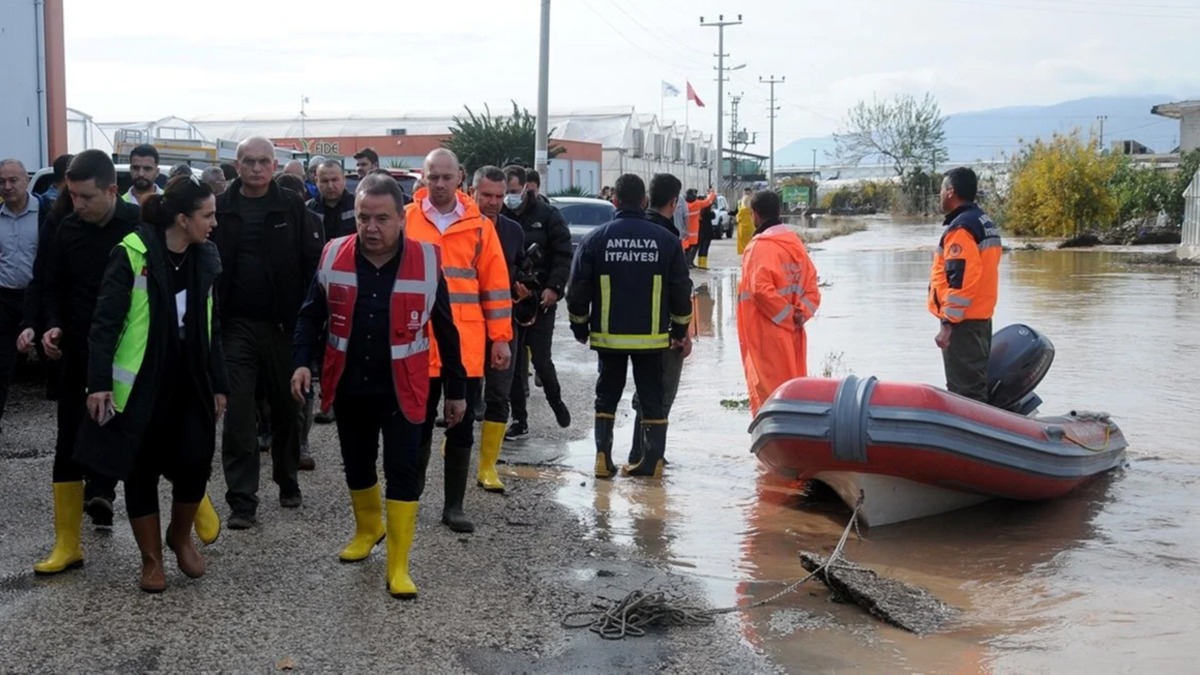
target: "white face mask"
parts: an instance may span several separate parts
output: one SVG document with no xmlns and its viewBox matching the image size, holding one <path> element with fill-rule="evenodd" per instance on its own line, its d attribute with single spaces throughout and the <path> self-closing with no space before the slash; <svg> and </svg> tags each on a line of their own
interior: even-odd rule
<svg viewBox="0 0 1200 675">
<path fill-rule="evenodd" d="M 523 204 L 525 192 L 523 191 L 520 193 L 509 193 L 504 196 L 504 205 L 511 210 L 516 210 Z"/>
</svg>

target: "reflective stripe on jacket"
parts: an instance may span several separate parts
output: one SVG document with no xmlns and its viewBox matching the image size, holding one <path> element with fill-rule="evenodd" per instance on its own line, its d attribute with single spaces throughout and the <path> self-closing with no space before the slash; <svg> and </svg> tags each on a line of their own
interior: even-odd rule
<svg viewBox="0 0 1200 675">
<path fill-rule="evenodd" d="M 406 240 L 391 297 L 389 316 L 392 378 L 399 408 L 411 423 L 424 423 L 429 389 L 429 369 L 431 342 L 427 328 L 437 293 L 439 255 L 432 244 Z M 327 411 L 331 409 L 340 379 L 345 371 L 347 350 L 350 342 L 358 287 L 356 257 L 358 238 L 356 234 L 330 240 L 324 250 L 317 278 L 325 293 L 328 310 L 328 333 L 322 370 L 321 409 Z"/>
<path fill-rule="evenodd" d="M 744 251 L 737 309 L 737 322 L 739 342 L 749 393 L 751 410 L 754 414 L 777 387 L 791 379 L 807 376 L 805 331 L 803 325 L 814 316 L 821 303 L 817 272 L 800 237 L 786 225 L 776 224 L 755 235 Z"/>
<path fill-rule="evenodd" d="M 114 355 L 112 371 L 113 409 L 118 412 L 124 412 L 145 357 L 150 331 L 151 317 L 149 289 L 148 291 L 149 271 L 146 261 L 147 247 L 136 231 L 126 236 L 119 245 L 127 254 L 134 278 L 130 293 L 130 304 Z M 207 332 L 210 339 L 212 332 L 213 297 L 210 289 L 207 301 Z"/>
<path fill-rule="evenodd" d="M 992 319 L 998 295 L 998 276 L 1002 247 L 999 229 L 976 204 L 966 204 L 946 216 L 946 228 L 939 242 L 931 269 L 927 304 L 929 311 L 943 321 L 955 323 L 965 320 Z"/>
<path fill-rule="evenodd" d="M 461 356 L 468 379 L 484 376 L 486 342 L 510 342 L 513 338 L 511 289 L 504 252 L 493 224 L 481 214 L 476 203 L 460 191 L 456 196 L 464 206 L 464 214 L 443 233 L 425 216 L 421 205 L 428 193 L 424 187 L 414 194 L 414 201 L 406 207 L 406 237 L 440 247 L 442 272 L 447 284 L 454 322 L 460 334 Z M 436 343 L 431 346 L 430 375 L 436 378 L 440 373 L 441 365 Z"/>
</svg>

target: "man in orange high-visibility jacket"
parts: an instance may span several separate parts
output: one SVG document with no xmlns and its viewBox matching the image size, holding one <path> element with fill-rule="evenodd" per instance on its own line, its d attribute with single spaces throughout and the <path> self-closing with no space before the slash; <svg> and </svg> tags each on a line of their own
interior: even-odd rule
<svg viewBox="0 0 1200 675">
<path fill-rule="evenodd" d="M 1002 250 L 999 229 L 975 202 L 978 180 L 972 169 L 960 167 L 946 173 L 940 195 L 942 209 L 946 212 L 945 227 L 933 261 L 928 296 L 928 310 L 942 322 L 934 343 L 942 350 L 948 391 L 987 403 L 987 371 L 992 335 L 991 321 L 997 300 L 999 266 Z"/>
<path fill-rule="evenodd" d="M 814 316 L 820 304 L 817 272 L 799 235 L 781 221 L 782 202 L 779 195 L 769 190 L 757 193 L 750 203 L 756 232 L 744 251 L 737 309 L 738 335 L 749 393 L 751 410 L 755 415 L 767 398 L 782 384 L 794 378 L 806 376 L 806 344 L 804 324 Z"/>
<path fill-rule="evenodd" d="M 700 199 L 694 189 L 689 189 L 686 194 L 688 214 L 688 236 L 684 247 L 688 255 L 689 266 L 693 266 L 698 252 L 701 211 L 716 202 L 716 193 L 711 188 L 706 198 Z"/>
<path fill-rule="evenodd" d="M 475 528 L 462 511 L 473 439 L 473 416 L 487 357 L 496 369 L 506 370 L 511 358 L 509 343 L 513 340 L 511 291 L 504 252 L 493 224 L 483 216 L 474 201 L 459 190 L 462 178 L 457 157 L 447 149 L 437 149 L 425 157 L 423 178 L 426 186 L 415 192 L 412 203 L 406 207 L 406 235 L 412 239 L 440 246 L 442 270 L 448 287 L 453 318 L 460 335 L 461 355 L 468 380 L 466 397 L 467 417 L 463 422 L 447 429 L 444 448 L 445 464 L 444 480 L 445 498 L 442 522 L 455 532 L 471 532 Z M 428 460 L 442 382 L 437 348 L 434 343 L 431 347 L 430 370 L 431 382 L 426 419 L 422 436 L 422 450 Z M 489 339 L 492 345 L 490 354 L 485 354 Z"/>
</svg>

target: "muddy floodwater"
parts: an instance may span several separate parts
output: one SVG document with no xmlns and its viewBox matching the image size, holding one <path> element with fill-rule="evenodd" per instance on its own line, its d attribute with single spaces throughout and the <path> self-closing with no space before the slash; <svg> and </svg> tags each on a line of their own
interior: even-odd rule
<svg viewBox="0 0 1200 675">
<path fill-rule="evenodd" d="M 1037 504 L 993 502 L 956 513 L 875 529 L 848 543 L 847 556 L 893 578 L 924 586 L 963 612 L 952 627 L 925 639 L 879 624 L 856 607 L 831 603 L 823 586 L 810 585 L 774 604 L 738 615 L 744 638 L 791 672 L 901 672 L 998 673 L 1195 672 L 1200 647 L 1200 371 L 1200 274 L 1194 269 L 1146 265 L 1144 255 L 1117 251 L 1014 250 L 1004 255 L 995 328 L 1021 321 L 1046 334 L 1057 348 L 1053 366 L 1040 388 L 1044 415 L 1094 409 L 1111 413 L 1129 441 L 1129 466 L 1057 502 Z M 766 598 L 803 574 L 797 556 L 803 550 L 828 551 L 846 521 L 848 510 L 835 501 L 801 497 L 795 485 L 767 474 L 749 451 L 749 412 L 723 408 L 722 401 L 746 396 L 734 322 L 738 264 L 731 241 L 714 243 L 711 272 L 695 272 L 699 336 L 671 416 L 668 476 L 659 484 L 631 480 L 595 481 L 590 478 L 594 447 L 587 440 L 566 446 L 559 499 L 574 508 L 596 537 L 624 543 L 703 584 L 716 606 Z M 940 356 L 932 341 L 938 325 L 924 309 L 928 267 L 940 226 L 872 220 L 867 231 L 814 245 L 812 255 L 824 285 L 820 315 L 809 324 L 809 373 L 874 375 L 884 379 L 944 384 Z M 565 370 L 586 372 L 594 363 L 565 341 L 557 350 Z M 623 462 L 632 420 L 627 397 L 622 406 L 615 455 Z"/>
</svg>

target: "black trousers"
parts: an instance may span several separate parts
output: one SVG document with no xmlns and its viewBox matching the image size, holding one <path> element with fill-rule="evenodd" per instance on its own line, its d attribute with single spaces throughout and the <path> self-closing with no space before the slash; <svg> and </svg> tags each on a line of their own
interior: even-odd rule
<svg viewBox="0 0 1200 675">
<path fill-rule="evenodd" d="M 8 396 L 10 383 L 17 359 L 16 339 L 19 334 L 22 320 L 25 290 L 0 288 L 0 418 L 2 418 Z"/>
<path fill-rule="evenodd" d="M 711 243 L 714 237 L 713 230 L 714 225 L 707 225 L 702 222 L 700 227 L 699 236 L 699 250 L 698 255 L 701 257 L 707 257 Z"/>
<path fill-rule="evenodd" d="M 125 482 L 125 496 L 128 515 L 132 519 L 159 512 L 158 489 L 160 478 L 167 478 L 172 484 L 173 501 L 180 504 L 198 504 L 205 495 L 215 451 L 215 421 L 209 416 L 208 403 L 202 400 L 192 378 L 184 372 L 174 379 L 161 405 L 156 407 L 154 417 L 143 440 L 130 475 Z"/>
<path fill-rule="evenodd" d="M 530 363 L 541 381 L 543 390 L 548 401 L 557 401 L 561 399 L 561 388 L 552 358 L 552 347 L 556 310 L 556 306 L 552 306 L 543 312 L 539 309 L 534 323 L 530 326 L 518 328 L 519 336 L 517 353 L 513 357 L 519 360 L 511 394 L 512 414 L 513 419 L 522 422 L 527 422 L 528 418 L 527 402 L 530 394 L 528 377 Z"/>
<path fill-rule="evenodd" d="M 334 402 L 337 431 L 344 465 L 347 485 L 352 491 L 373 487 L 378 481 L 376 466 L 379 452 L 379 439 L 382 434 L 384 475 L 386 480 L 385 498 L 389 500 L 418 501 L 423 490 L 423 455 L 421 448 L 423 425 L 410 422 L 400 411 L 394 393 L 374 395 L 348 395 L 339 393 Z"/>
<path fill-rule="evenodd" d="M 256 390 L 260 373 L 270 409 L 272 438 L 273 478 L 283 495 L 298 493 L 299 444 L 297 430 L 297 404 L 290 394 L 292 337 L 268 321 L 227 318 L 222 321 L 223 340 L 230 386 L 222 443 L 222 461 L 228 489 L 226 499 L 234 513 L 252 515 L 257 511 L 260 476 L 260 459 L 257 447 Z"/>
<path fill-rule="evenodd" d="M 666 418 L 664 407 L 664 373 L 663 350 L 646 352 L 598 352 L 599 362 L 599 375 L 596 385 L 595 412 L 612 415 L 616 412 L 625 388 L 628 364 L 632 362 L 635 385 L 643 420 L 661 420 Z"/>
<path fill-rule="evenodd" d="M 518 343 L 516 339 L 509 343 L 513 357 L 505 370 L 499 370 L 492 367 L 490 358 L 486 359 L 483 397 L 486 405 L 483 417 L 484 421 L 506 424 L 509 418 L 511 406 L 510 401 L 512 390 L 514 386 L 514 377 L 517 370 L 517 360 Z M 488 341 L 486 354 L 490 356 L 492 343 Z"/>
<path fill-rule="evenodd" d="M 73 459 L 78 433 L 86 418 L 87 351 L 72 345 L 64 345 L 59 395 L 57 402 L 57 433 L 52 474 L 52 482 L 71 482 L 85 480 L 85 471 Z M 111 501 L 115 500 L 116 479 L 88 473 L 85 488 L 84 502 L 96 497 L 102 497 Z"/>
<path fill-rule="evenodd" d="M 948 391 L 982 402 L 987 402 L 987 371 L 992 335 L 992 321 L 988 320 L 965 320 L 951 326 L 949 347 L 942 351 Z"/>
<path fill-rule="evenodd" d="M 480 378 L 468 378 L 466 390 L 466 411 L 463 421 L 447 429 L 445 435 L 447 448 L 465 448 L 469 451 L 474 443 L 474 409 L 481 391 Z M 444 382 L 442 378 L 430 378 L 430 384 L 425 423 L 422 427 L 421 445 L 431 444 L 435 421 L 438 416 L 443 390 Z"/>
</svg>

